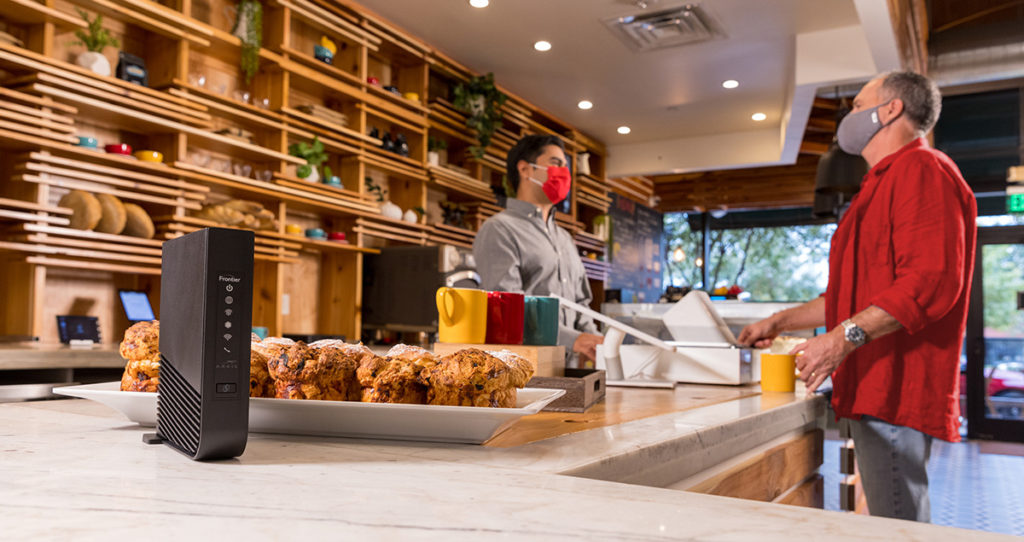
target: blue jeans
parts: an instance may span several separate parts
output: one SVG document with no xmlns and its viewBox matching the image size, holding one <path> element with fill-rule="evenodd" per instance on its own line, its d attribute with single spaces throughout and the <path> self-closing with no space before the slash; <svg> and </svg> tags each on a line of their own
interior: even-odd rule
<svg viewBox="0 0 1024 542">
<path fill-rule="evenodd" d="M 861 420 L 848 420 L 855 446 L 855 455 L 870 514 L 876 516 L 925 522 L 930 522 L 930 506 L 927 467 L 933 437 L 910 428 L 890 424 L 877 418 L 863 416 Z"/>
</svg>

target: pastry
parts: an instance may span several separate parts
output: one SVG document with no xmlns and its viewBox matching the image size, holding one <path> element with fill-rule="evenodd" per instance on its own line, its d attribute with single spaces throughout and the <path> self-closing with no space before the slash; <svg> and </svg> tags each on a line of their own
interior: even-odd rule
<svg viewBox="0 0 1024 542">
<path fill-rule="evenodd" d="M 153 237 L 155 233 L 155 228 L 153 223 L 147 212 L 138 205 L 131 203 L 124 203 L 126 215 L 126 225 L 121 233 L 124 235 L 149 239 Z"/>
<path fill-rule="evenodd" d="M 393 347 L 384 358 L 376 357 L 364 359 L 357 371 L 357 376 L 362 387 L 362 402 L 421 404 L 425 404 L 427 400 L 427 388 L 421 377 L 421 373 L 437 364 L 436 358 L 427 350 L 418 347 L 399 344 Z"/>
<path fill-rule="evenodd" d="M 96 232 L 111 234 L 120 234 L 125 228 L 127 217 L 124 204 L 117 198 L 109 194 L 99 193 L 96 197 L 102 208 L 101 220 L 97 224 L 94 229 Z"/>
<path fill-rule="evenodd" d="M 160 365 L 159 358 L 154 359 L 130 360 L 127 363 L 122 378 L 120 387 L 121 391 L 144 392 L 157 392 L 159 384 L 159 371 Z"/>
<path fill-rule="evenodd" d="M 361 345 L 350 345 L 340 341 L 320 342 L 307 345 L 299 340 L 285 350 L 281 349 L 276 357 L 268 357 L 268 370 L 275 383 L 275 397 L 286 399 L 359 400 L 361 389 L 356 378 L 356 369 L 363 360 L 375 357 L 368 349 Z"/>
<path fill-rule="evenodd" d="M 123 340 L 120 345 L 119 352 L 124 359 L 133 361 L 150 360 L 160 360 L 159 343 L 159 320 L 144 322 L 139 322 L 128 328 L 125 332 Z"/>
<path fill-rule="evenodd" d="M 249 397 L 271 398 L 275 396 L 275 389 L 274 382 L 269 373 L 267 358 L 259 349 L 251 348 L 250 357 Z"/>
<path fill-rule="evenodd" d="M 101 220 L 103 213 L 102 207 L 98 199 L 93 195 L 87 192 L 80 190 L 72 190 L 61 198 L 58 205 L 72 210 L 73 214 L 70 220 L 70 226 L 75 229 L 84 230 L 92 230 Z"/>
<path fill-rule="evenodd" d="M 533 374 L 533 370 L 528 361 L 510 352 L 499 352 L 499 357 L 480 350 L 471 348 L 445 356 L 433 367 L 422 372 L 422 379 L 428 385 L 427 403 L 439 405 L 495 407 L 514 407 L 516 403 L 516 388 L 523 387 Z"/>
</svg>

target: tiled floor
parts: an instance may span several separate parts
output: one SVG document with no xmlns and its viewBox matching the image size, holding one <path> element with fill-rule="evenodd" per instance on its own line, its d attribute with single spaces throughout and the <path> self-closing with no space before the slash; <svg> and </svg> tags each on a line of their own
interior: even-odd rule
<svg viewBox="0 0 1024 542">
<path fill-rule="evenodd" d="M 987 443 L 965 442 L 954 444 L 936 440 L 933 445 L 929 468 L 932 520 L 935 524 L 1024 536 L 1024 457 L 1020 456 L 982 453 L 980 449 L 990 448 Z M 821 471 L 825 478 L 825 509 L 838 510 L 838 485 L 842 477 L 838 472 L 838 451 L 841 441 L 825 440 L 824 462 Z"/>
</svg>

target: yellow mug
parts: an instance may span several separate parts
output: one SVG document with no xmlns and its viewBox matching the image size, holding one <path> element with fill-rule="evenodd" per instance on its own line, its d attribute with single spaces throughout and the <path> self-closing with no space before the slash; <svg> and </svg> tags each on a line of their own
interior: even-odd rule
<svg viewBox="0 0 1024 542">
<path fill-rule="evenodd" d="M 439 342 L 452 343 L 483 344 L 486 338 L 488 297 L 486 291 L 471 289 L 440 287 L 436 293 L 436 302 L 439 315 Z"/>
<path fill-rule="evenodd" d="M 795 392 L 796 373 L 795 355 L 785 354 L 761 353 L 761 388 L 763 392 Z"/>
</svg>

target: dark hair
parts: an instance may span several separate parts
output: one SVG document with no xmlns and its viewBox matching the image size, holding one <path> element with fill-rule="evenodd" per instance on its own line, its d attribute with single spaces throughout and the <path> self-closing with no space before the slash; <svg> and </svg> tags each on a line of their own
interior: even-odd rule
<svg viewBox="0 0 1024 542">
<path fill-rule="evenodd" d="M 561 139 L 554 135 L 527 135 L 520 139 L 510 151 L 507 156 L 507 176 L 509 184 L 518 192 L 520 180 L 517 165 L 520 160 L 524 160 L 532 164 L 543 152 L 544 147 L 551 145 L 558 146 L 564 153 L 565 147 Z"/>
<path fill-rule="evenodd" d="M 919 131 L 922 135 L 930 132 L 938 120 L 941 110 L 941 94 L 935 82 L 923 75 L 909 71 L 894 71 L 881 75 L 883 79 L 881 89 L 890 99 L 900 99 L 903 103 L 904 113 Z"/>
</svg>

